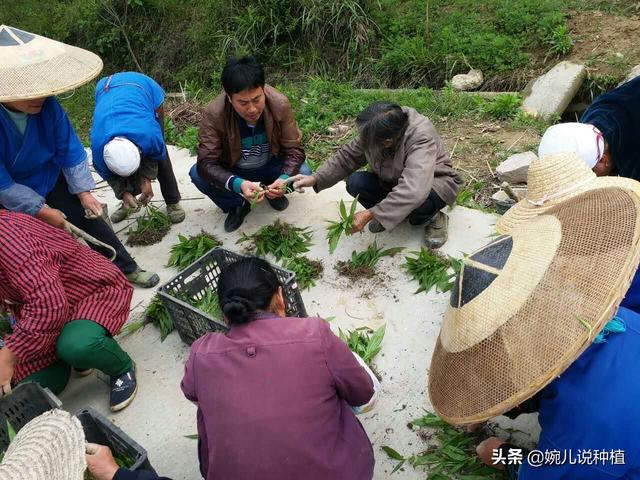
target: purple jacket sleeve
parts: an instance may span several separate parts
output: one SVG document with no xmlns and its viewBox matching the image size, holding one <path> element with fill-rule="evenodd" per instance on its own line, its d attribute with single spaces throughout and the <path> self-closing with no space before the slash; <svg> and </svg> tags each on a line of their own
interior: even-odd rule
<svg viewBox="0 0 640 480">
<path fill-rule="evenodd" d="M 189 357 L 185 365 L 185 369 L 183 378 L 181 384 L 181 388 L 185 397 L 189 400 L 193 402 L 197 402 L 198 400 L 196 392 L 195 379 L 195 360 L 196 354 L 194 348 L 196 344 L 194 344 L 191 349 Z"/>
<path fill-rule="evenodd" d="M 373 382 L 365 370 L 359 364 L 346 344 L 339 339 L 331 330 L 329 326 L 326 322 L 322 321 L 321 332 L 323 347 L 327 366 L 334 380 L 339 397 L 343 399 L 351 406 L 359 406 L 367 404 L 374 395 L 374 389 Z"/>
</svg>

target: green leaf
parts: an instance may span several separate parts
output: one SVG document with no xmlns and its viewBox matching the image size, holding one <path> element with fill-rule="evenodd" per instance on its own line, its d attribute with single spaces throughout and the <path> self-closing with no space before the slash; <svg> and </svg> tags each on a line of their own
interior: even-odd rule
<svg viewBox="0 0 640 480">
<path fill-rule="evenodd" d="M 406 459 L 401 454 L 392 448 L 388 446 L 381 446 L 382 450 L 391 458 L 395 460 L 403 461 Z"/>
<path fill-rule="evenodd" d="M 340 215 L 343 220 L 347 219 L 348 217 L 347 218 L 346 206 L 343 200 L 340 200 L 339 209 Z"/>
<path fill-rule="evenodd" d="M 184 435 L 184 438 L 197 440 L 199 439 L 199 435 L 197 434 L 190 434 L 188 435 Z"/>
<path fill-rule="evenodd" d="M 350 213 L 349 217 L 352 219 L 356 211 L 358 204 L 358 196 L 356 196 L 353 201 L 351 205 Z"/>
<path fill-rule="evenodd" d="M 8 420 L 7 421 L 7 433 L 10 444 L 15 438 L 16 436 L 16 433 L 14 429 Z"/>
</svg>

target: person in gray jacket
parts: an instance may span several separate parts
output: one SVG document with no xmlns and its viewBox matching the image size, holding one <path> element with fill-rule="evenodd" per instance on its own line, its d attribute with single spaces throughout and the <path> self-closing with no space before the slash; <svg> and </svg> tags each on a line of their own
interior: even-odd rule
<svg viewBox="0 0 640 480">
<path fill-rule="evenodd" d="M 367 225 L 372 234 L 393 229 L 406 219 L 414 226 L 424 226 L 426 247 L 439 248 L 447 241 L 448 216 L 441 211 L 445 206 L 454 204 L 462 180 L 454 169 L 440 137 L 430 120 L 413 109 L 386 102 L 375 102 L 359 114 L 356 121 L 359 136 L 341 148 L 312 175 L 298 175 L 290 180 L 295 188 L 313 187 L 316 192 L 330 187 L 346 177 L 347 191 L 366 209 L 355 214 L 353 233 L 360 231 Z M 370 171 L 357 171 L 368 164 Z"/>
</svg>

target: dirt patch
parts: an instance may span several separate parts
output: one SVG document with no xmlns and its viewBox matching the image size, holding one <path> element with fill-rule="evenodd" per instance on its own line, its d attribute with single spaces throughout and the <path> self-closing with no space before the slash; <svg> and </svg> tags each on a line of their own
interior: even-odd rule
<svg viewBox="0 0 640 480">
<path fill-rule="evenodd" d="M 166 236 L 170 229 L 170 226 L 163 227 L 159 229 L 148 229 L 137 232 L 133 232 L 128 235 L 127 245 L 134 246 L 146 246 L 156 244 L 158 243 Z"/>
<path fill-rule="evenodd" d="M 336 265 L 336 269 L 338 273 L 352 280 L 359 280 L 363 278 L 369 279 L 374 277 L 376 273 L 375 269 L 365 265 L 360 266 L 356 268 L 353 268 L 348 261 L 338 261 Z"/>
</svg>

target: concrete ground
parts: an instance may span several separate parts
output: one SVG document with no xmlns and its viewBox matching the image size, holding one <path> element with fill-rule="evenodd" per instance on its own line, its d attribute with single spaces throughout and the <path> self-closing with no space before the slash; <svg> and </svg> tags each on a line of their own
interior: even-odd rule
<svg viewBox="0 0 640 480">
<path fill-rule="evenodd" d="M 335 332 L 365 325 L 374 328 L 386 323 L 386 334 L 381 352 L 374 362 L 382 377 L 382 388 L 376 410 L 360 418 L 373 443 L 376 460 L 375 479 L 388 478 L 395 463 L 379 448 L 387 444 L 407 456 L 425 449 L 423 441 L 405 425 L 430 408 L 426 385 L 429 362 L 449 296 L 433 292 L 414 295 L 417 285 L 403 272 L 404 255 L 381 259 L 378 278 L 353 283 L 337 275 L 333 267 L 338 260 L 348 258 L 354 249 L 363 250 L 375 237 L 368 232 L 342 239 L 335 254 L 329 256 L 325 233 L 325 220 L 338 218 L 337 201 L 350 198 L 342 183 L 320 194 L 310 192 L 290 195 L 291 205 L 284 213 L 275 212 L 265 202 L 252 211 L 239 231 L 227 235 L 223 228 L 224 216 L 208 198 L 192 200 L 187 198 L 203 197 L 190 182 L 188 171 L 195 160 L 186 150 L 170 147 L 170 154 L 183 197 L 188 219 L 174 227 L 161 243 L 147 247 L 131 247 L 130 251 L 142 267 L 159 272 L 162 285 L 178 272 L 165 266 L 178 234 L 193 235 L 204 229 L 218 236 L 227 248 L 238 249 L 235 243 L 241 232 L 251 233 L 278 218 L 313 230 L 315 244 L 307 256 L 323 260 L 325 275 L 311 290 L 302 293 L 309 314 L 336 318 L 330 323 Z M 189 349 L 174 332 L 161 344 L 158 329 L 148 325 L 144 330 L 118 340 L 137 362 L 139 391 L 134 402 L 122 412 L 113 415 L 108 409 L 108 386 L 105 379 L 95 375 L 85 378 L 74 378 L 61 397 L 66 409 L 73 412 L 90 405 L 105 414 L 148 451 L 151 463 L 160 474 L 179 480 L 200 478 L 195 441 L 184 437 L 196 432 L 196 408 L 182 396 L 179 386 Z M 450 213 L 449 240 L 441 251 L 455 257 L 471 252 L 490 241 L 496 216 L 457 206 Z M 421 229 L 403 225 L 390 233 L 377 234 L 378 245 L 405 247 L 405 252 L 417 251 L 421 245 Z M 156 290 L 136 289 L 132 305 L 132 317 L 143 310 Z M 109 188 L 102 188 L 95 193 L 113 211 L 118 204 Z M 394 478 L 409 479 L 425 476 L 409 468 L 394 474 Z M 162 200 L 159 187 L 154 185 L 155 199 Z M 530 423 L 514 428 L 530 430 Z M 123 231 L 120 238 L 127 239 Z"/>
</svg>

